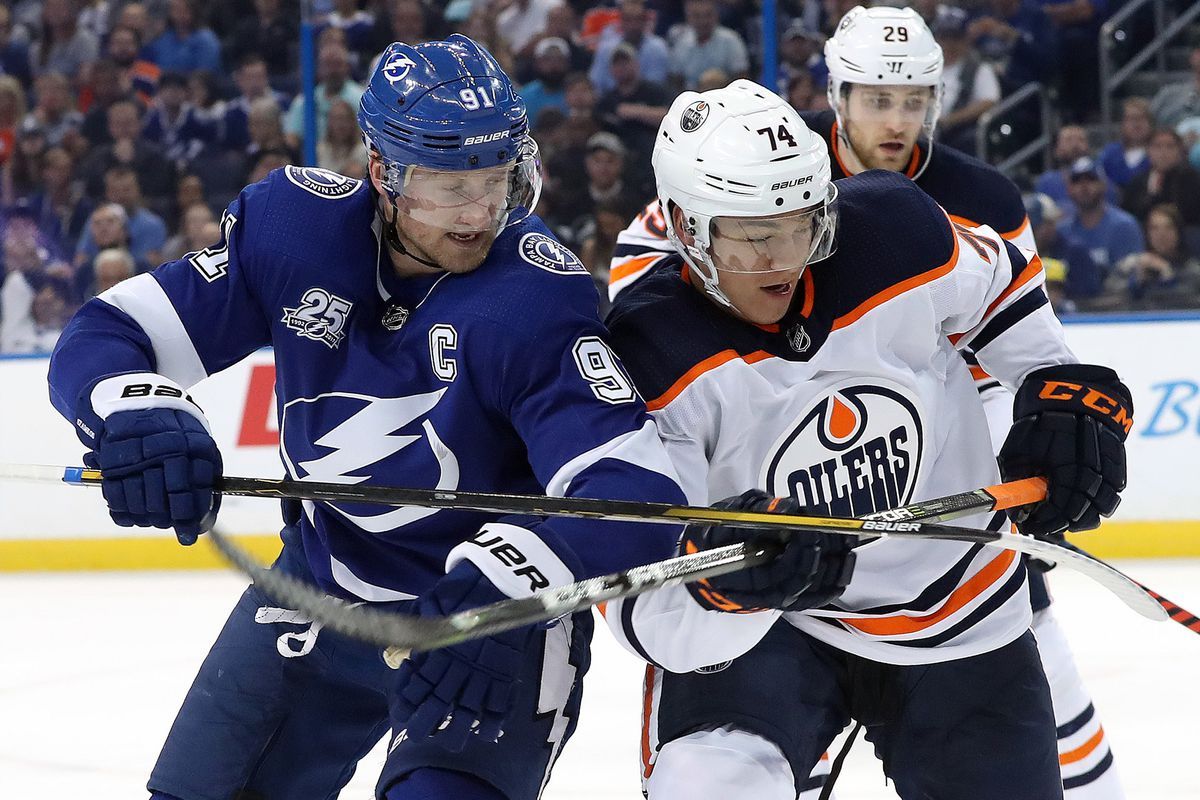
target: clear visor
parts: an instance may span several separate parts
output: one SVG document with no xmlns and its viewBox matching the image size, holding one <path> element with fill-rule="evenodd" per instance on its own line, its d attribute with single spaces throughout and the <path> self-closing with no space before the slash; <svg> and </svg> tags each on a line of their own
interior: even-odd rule
<svg viewBox="0 0 1200 800">
<path fill-rule="evenodd" d="M 845 106 L 845 116 L 848 121 L 870 125 L 885 124 L 896 127 L 927 128 L 931 130 L 936 123 L 938 111 L 934 87 L 920 86 L 875 86 L 858 84 L 853 87 Z"/>
<path fill-rule="evenodd" d="M 734 273 L 766 273 L 796 270 L 827 257 L 833 250 L 836 221 L 836 198 L 828 203 L 798 211 L 766 217 L 745 218 L 729 217 L 714 217 L 711 222 L 709 252 L 713 266 L 719 271 Z"/>
<path fill-rule="evenodd" d="M 512 215 L 520 209 L 521 219 L 531 212 L 537 201 L 540 185 L 536 146 L 530 142 L 518 159 L 507 164 L 473 170 L 435 170 L 422 167 L 397 165 L 391 182 L 394 190 L 394 201 L 399 212 L 423 224 L 452 233 L 471 234 L 498 230 L 518 220 Z"/>
</svg>

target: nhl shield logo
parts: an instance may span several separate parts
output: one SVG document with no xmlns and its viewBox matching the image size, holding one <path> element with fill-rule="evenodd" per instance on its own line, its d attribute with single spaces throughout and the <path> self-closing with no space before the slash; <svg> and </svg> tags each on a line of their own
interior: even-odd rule
<svg viewBox="0 0 1200 800">
<path fill-rule="evenodd" d="M 683 132 L 693 132 L 703 125 L 709 115 L 710 107 L 706 101 L 696 101 L 685 108 L 681 116 L 680 127 Z"/>
<path fill-rule="evenodd" d="M 786 336 L 791 349 L 797 353 L 803 353 L 807 351 L 811 345 L 811 339 L 802 324 L 798 323 L 788 330 Z"/>
<path fill-rule="evenodd" d="M 762 475 L 764 489 L 778 496 L 795 496 L 802 505 L 825 507 L 834 516 L 858 517 L 909 503 L 921 466 L 924 448 L 924 426 L 917 399 L 909 389 L 883 381 L 859 381 L 829 388 L 807 405 L 770 450 Z"/>
</svg>

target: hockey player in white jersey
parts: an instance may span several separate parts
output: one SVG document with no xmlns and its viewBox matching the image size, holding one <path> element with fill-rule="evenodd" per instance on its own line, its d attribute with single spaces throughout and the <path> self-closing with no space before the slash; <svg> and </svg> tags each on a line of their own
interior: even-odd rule
<svg viewBox="0 0 1200 800">
<path fill-rule="evenodd" d="M 767 493 L 743 497 L 751 507 L 773 494 L 820 513 L 854 516 L 993 483 L 998 477 L 971 374 L 956 349 L 972 346 L 984 366 L 1016 394 L 1015 422 L 1000 458 L 1007 477 L 1046 475 L 1050 494 L 1032 513 L 1047 534 L 1088 526 L 1114 510 L 1125 481 L 1123 442 L 1133 419 L 1129 392 L 1110 369 L 1077 363 L 1045 298 L 1040 261 L 987 228 L 959 225 L 911 181 L 890 171 L 869 171 L 833 184 L 826 146 L 780 97 L 746 80 L 725 89 L 677 97 L 660 130 L 653 159 L 665 230 L 676 250 L 619 294 L 609 319 L 614 344 L 657 421 L 691 502 L 704 504 L 752 484 Z M 773 601 L 769 612 L 689 618 L 683 592 L 716 609 L 726 605 L 723 579 L 608 605 L 607 616 L 629 646 L 654 664 L 648 680 L 643 775 L 649 800 L 672 800 L 705 794 L 793 800 L 834 735 L 852 718 L 863 724 L 901 798 L 1061 798 L 1054 715 L 1033 635 L 1025 566 L 1017 555 L 963 543 L 879 541 L 857 547 L 854 575 L 845 592 L 821 609 Z M 688 528 L 683 542 L 701 547 L 718 529 Z M 962 524 L 996 528 L 1008 523 L 1000 514 Z"/>
<path fill-rule="evenodd" d="M 829 71 L 829 111 L 802 112 L 800 116 L 830 147 L 832 178 L 837 180 L 874 168 L 904 173 L 943 207 L 954 222 L 967 226 L 986 225 L 1020 248 L 1037 249 L 1018 188 L 997 169 L 953 148 L 933 141 L 941 104 L 943 53 L 926 24 L 913 9 L 884 7 L 856 7 L 845 15 L 824 48 Z M 1052 691 L 1064 785 L 1068 800 L 1121 800 L 1124 795 L 1107 738 L 1064 635 L 1054 615 L 1041 563 L 1033 562 L 1030 573 L 1030 590 L 1039 649 Z M 611 267 L 610 298 L 634 283 L 670 251 L 663 216 L 656 199 L 620 234 Z M 992 444 L 997 453 L 1012 425 L 1012 393 L 979 366 L 970 350 L 964 351 L 987 417 Z M 1037 521 L 1025 523 L 1028 531 L 1037 527 Z"/>
</svg>

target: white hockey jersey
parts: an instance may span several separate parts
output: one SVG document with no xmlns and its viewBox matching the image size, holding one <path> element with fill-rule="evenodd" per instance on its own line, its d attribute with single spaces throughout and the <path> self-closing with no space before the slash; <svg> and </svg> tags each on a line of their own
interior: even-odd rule
<svg viewBox="0 0 1200 800">
<path fill-rule="evenodd" d="M 901 174 L 874 171 L 840 181 L 839 245 L 836 254 L 804 271 L 792 309 L 778 325 L 755 326 L 726 314 L 690 284 L 682 258 L 668 255 L 619 295 L 608 321 L 615 346 L 657 421 L 690 502 L 703 506 L 753 487 L 825 507 L 836 516 L 855 516 L 992 484 L 999 478 L 972 377 L 957 348 L 972 347 L 984 367 L 1012 390 L 1034 368 L 1075 361 L 1045 296 L 1040 261 L 986 227 L 970 228 L 954 222 L 938 205 Z M 829 607 L 785 615 L 790 623 L 829 644 L 873 660 L 898 664 L 932 663 L 975 655 L 1009 643 L 1029 627 L 1031 617 L 1023 563 L 1013 552 L 967 543 L 881 540 L 859 546 L 855 576 L 844 594 Z M 608 623 L 633 652 L 671 671 L 688 670 L 734 658 L 749 649 L 776 620 L 780 612 L 732 615 L 700 610 L 682 587 L 607 605 Z M 966 518 L 961 525 L 997 529 L 1007 521 L 1000 514 Z"/>
</svg>

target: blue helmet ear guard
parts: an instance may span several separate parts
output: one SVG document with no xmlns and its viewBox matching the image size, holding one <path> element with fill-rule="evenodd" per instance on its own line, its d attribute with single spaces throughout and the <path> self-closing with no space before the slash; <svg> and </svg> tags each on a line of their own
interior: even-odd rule
<svg viewBox="0 0 1200 800">
<path fill-rule="evenodd" d="M 524 207 L 526 216 L 536 204 L 541 185 L 536 143 L 531 139 L 524 100 L 518 96 L 509 77 L 485 49 L 463 34 L 453 34 L 445 40 L 412 45 L 394 42 L 382 54 L 359 104 L 358 121 L 368 150 L 378 154 L 385 167 L 385 187 L 393 202 L 401 195 L 413 167 L 436 171 L 464 171 L 513 164 L 509 204 L 500 227 L 517 222 L 512 212 Z"/>
</svg>

